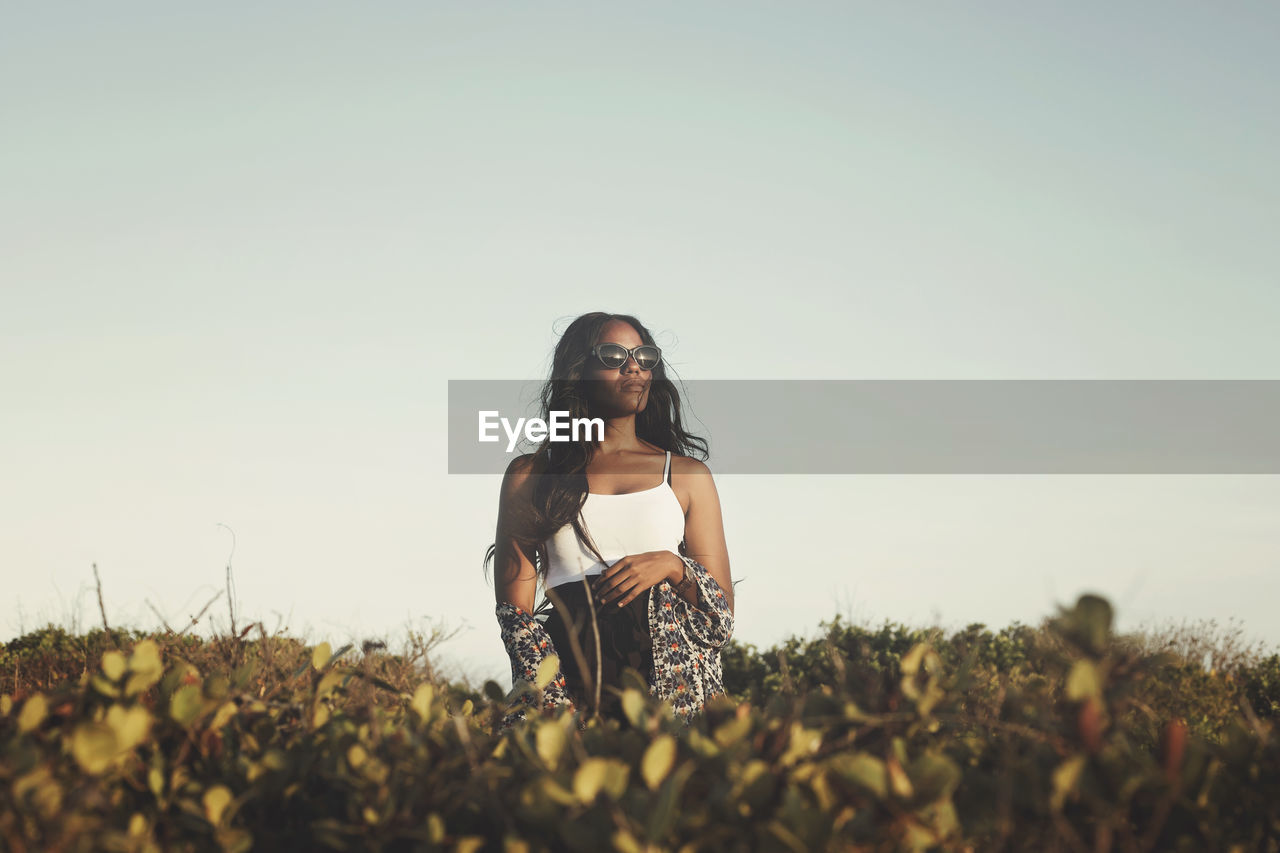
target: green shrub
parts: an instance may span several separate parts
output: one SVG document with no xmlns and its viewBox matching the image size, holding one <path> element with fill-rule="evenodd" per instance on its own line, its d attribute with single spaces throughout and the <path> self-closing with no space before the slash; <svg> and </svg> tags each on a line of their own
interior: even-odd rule
<svg viewBox="0 0 1280 853">
<path fill-rule="evenodd" d="M 0 846 L 12 850 L 666 850 L 859 851 L 932 850 L 1280 850 L 1280 749 L 1273 729 L 1280 659 L 1242 660 L 1228 675 L 1111 632 L 1111 607 L 1089 595 L 1038 629 L 1017 625 L 996 634 L 977 624 L 953 634 L 891 625 L 869 630 L 835 620 L 814 640 L 791 639 L 765 652 L 734 642 L 723 654 L 727 689 L 687 728 L 637 683 L 624 693 L 625 722 L 592 720 L 581 731 L 573 714 L 546 712 L 499 736 L 492 729 L 512 697 L 491 681 L 480 691 L 431 679 L 423 662 L 367 649 L 310 647 L 288 637 L 195 638 L 118 632 L 71 637 L 50 628 L 9 643 L 0 654 Z"/>
</svg>

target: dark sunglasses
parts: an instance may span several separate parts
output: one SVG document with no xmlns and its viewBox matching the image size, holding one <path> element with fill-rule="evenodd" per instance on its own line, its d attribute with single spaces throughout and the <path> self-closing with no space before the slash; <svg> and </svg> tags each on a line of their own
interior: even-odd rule
<svg viewBox="0 0 1280 853">
<path fill-rule="evenodd" d="M 640 369 L 645 370 L 652 370 L 661 362 L 661 351 L 658 347 L 650 345 L 642 345 L 630 350 L 617 343 L 602 343 L 593 347 L 591 353 L 603 366 L 609 369 L 621 368 L 626 364 L 629 358 L 633 358 Z"/>
</svg>

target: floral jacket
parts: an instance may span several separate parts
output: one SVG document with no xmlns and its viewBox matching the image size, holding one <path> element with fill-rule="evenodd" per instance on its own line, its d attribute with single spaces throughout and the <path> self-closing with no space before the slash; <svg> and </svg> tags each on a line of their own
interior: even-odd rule
<svg viewBox="0 0 1280 853">
<path fill-rule="evenodd" d="M 709 698 L 724 693 L 720 651 L 732 637 L 734 622 L 725 594 L 711 574 L 698 561 L 682 556 L 697 584 L 698 606 L 690 605 L 665 579 L 649 590 L 648 611 L 654 665 L 649 691 L 651 695 L 672 701 L 675 714 L 688 724 Z M 523 608 L 506 601 L 497 603 L 496 614 L 511 665 L 514 698 L 498 729 L 504 731 L 526 716 L 536 703 L 536 692 L 517 689 L 521 681 L 534 682 L 540 662 L 550 654 L 559 654 L 542 624 Z M 559 670 L 543 692 L 543 709 L 574 705 L 566 692 L 564 678 Z"/>
</svg>

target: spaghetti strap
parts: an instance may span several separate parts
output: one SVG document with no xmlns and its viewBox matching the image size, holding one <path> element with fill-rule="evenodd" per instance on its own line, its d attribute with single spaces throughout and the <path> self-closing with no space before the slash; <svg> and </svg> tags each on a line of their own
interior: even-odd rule
<svg viewBox="0 0 1280 853">
<path fill-rule="evenodd" d="M 666 451 L 666 461 L 664 467 L 663 477 L 665 483 L 670 484 L 670 479 L 669 475 L 670 473 L 671 451 Z"/>
</svg>

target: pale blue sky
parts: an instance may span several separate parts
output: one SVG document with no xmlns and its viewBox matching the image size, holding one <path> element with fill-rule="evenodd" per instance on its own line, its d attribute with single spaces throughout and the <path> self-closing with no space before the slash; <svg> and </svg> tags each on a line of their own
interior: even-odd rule
<svg viewBox="0 0 1280 853">
<path fill-rule="evenodd" d="M 6 582 L 0 636 L 47 621 L 96 621 L 90 564 L 99 563 L 112 620 L 150 626 L 147 598 L 178 623 L 220 586 L 232 528 L 242 613 L 335 641 L 435 622 L 464 628 L 442 658 L 476 678 L 508 676 L 480 558 L 492 537 L 498 477 L 447 476 L 444 436 L 447 379 L 540 377 L 559 329 L 583 310 L 628 311 L 651 325 L 683 378 L 1275 379 L 1280 371 L 1280 251 L 1269 233 L 1280 218 L 1278 8 L 1273 4 L 981 4 L 929 11 L 888 4 L 537 4 L 497 12 L 469 4 L 177 4 L 121 3 L 95 14 L 65 4 L 8 5 L 0 31 L 0 471 L 0 553 Z M 1250 632 L 1280 644 L 1280 483 L 1276 477 L 745 477 L 719 478 L 738 597 L 738 638 L 762 646 L 843 612 L 865 620 L 1033 622 L 1086 589 L 1113 596 L 1123 622 L 1240 617 Z"/>
</svg>

